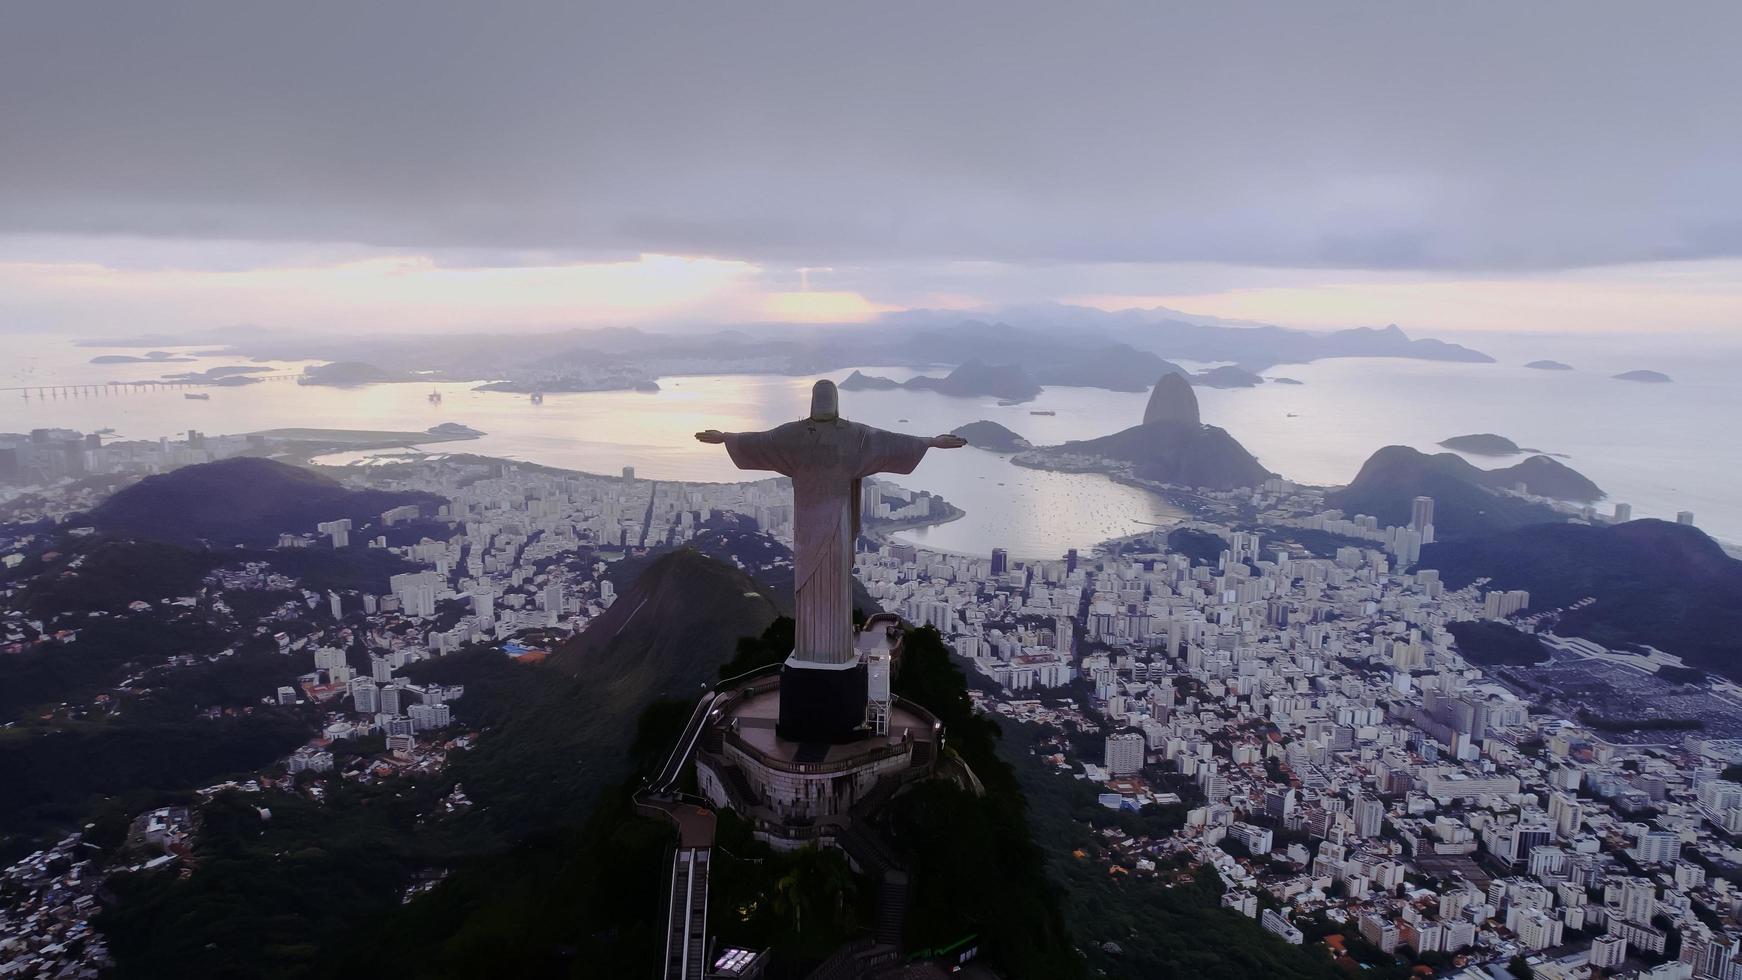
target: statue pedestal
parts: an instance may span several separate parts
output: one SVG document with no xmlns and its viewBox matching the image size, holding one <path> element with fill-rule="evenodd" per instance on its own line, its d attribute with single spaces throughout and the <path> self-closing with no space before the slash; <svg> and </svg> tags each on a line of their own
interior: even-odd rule
<svg viewBox="0 0 1742 980">
<path fill-rule="evenodd" d="M 799 743 L 845 743 L 862 737 L 868 693 L 867 669 L 858 659 L 845 664 L 824 664 L 798 660 L 795 654 L 787 659 L 781 673 L 777 733 L 780 738 Z"/>
</svg>

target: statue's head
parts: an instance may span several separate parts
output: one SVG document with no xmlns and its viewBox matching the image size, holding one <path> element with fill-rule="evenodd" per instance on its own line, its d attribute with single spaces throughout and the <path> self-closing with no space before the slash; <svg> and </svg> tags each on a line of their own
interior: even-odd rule
<svg viewBox="0 0 1742 980">
<path fill-rule="evenodd" d="M 833 421 L 839 418 L 838 392 L 835 384 L 827 379 L 817 381 L 813 387 L 812 401 L 810 417 L 811 421 Z"/>
</svg>

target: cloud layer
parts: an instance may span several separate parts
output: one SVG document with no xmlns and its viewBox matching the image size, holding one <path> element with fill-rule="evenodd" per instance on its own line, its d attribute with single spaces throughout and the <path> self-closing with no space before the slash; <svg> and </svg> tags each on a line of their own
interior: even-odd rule
<svg viewBox="0 0 1742 980">
<path fill-rule="evenodd" d="M 1727 0 L 1660 5 L 1562 0 L 1527 4 L 883 3 L 874 4 L 426 3 L 42 3 L 11 7 L 0 40 L 0 236 L 115 236 L 321 244 L 472 255 L 479 262 L 613 261 L 654 252 L 773 264 L 994 262 L 1005 266 L 1185 262 L 1354 269 L 1522 271 L 1742 255 L 1742 107 L 1733 59 L 1742 6 Z M 188 261 L 225 264 L 218 246 Z"/>
</svg>

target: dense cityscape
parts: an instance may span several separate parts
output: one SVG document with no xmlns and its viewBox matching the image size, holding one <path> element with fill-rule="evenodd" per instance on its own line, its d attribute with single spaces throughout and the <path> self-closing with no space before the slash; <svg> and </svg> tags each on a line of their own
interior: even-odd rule
<svg viewBox="0 0 1742 980">
<path fill-rule="evenodd" d="M 1742 810 L 1742 688 L 1722 679 L 1675 683 L 1681 660 L 1652 648 L 1614 649 L 1551 631 L 1561 610 L 1538 608 L 1524 591 L 1448 586 L 1415 559 L 1434 536 L 1432 499 L 1415 499 L 1408 528 L 1327 509 L 1322 491 L 1274 479 L 1255 489 L 1194 494 L 1198 518 L 1049 561 L 937 553 L 888 537 L 888 528 L 943 519 L 951 505 L 886 482 L 873 484 L 854 570 L 871 598 L 915 627 L 935 627 L 971 673 L 975 707 L 1036 735 L 1029 752 L 1057 779 L 1089 784 L 1108 813 L 1142 815 L 1141 823 L 1097 825 L 1097 849 L 1047 857 L 1103 865 L 1108 874 L 1167 880 L 1209 865 L 1225 886 L 1221 902 L 1289 944 L 1317 944 L 1337 962 L 1416 962 L 1448 976 L 1544 976 L 1728 977 L 1738 961 Z M 316 734 L 255 774 L 198 789 L 199 800 L 239 791 L 269 814 L 273 792 L 321 801 L 333 779 L 365 784 L 424 778 L 485 736 L 455 719 L 466 688 L 414 681 L 406 667 L 480 645 L 532 664 L 617 602 L 611 562 L 628 552 L 686 544 L 730 514 L 790 543 L 793 513 L 786 481 L 694 485 L 588 475 L 471 457 L 436 455 L 339 471 L 354 488 L 429 494 L 446 501 L 427 515 L 415 504 L 386 509 L 366 540 L 348 518 L 276 534 L 276 550 L 378 550 L 410 563 L 384 590 L 313 589 L 259 561 L 215 567 L 189 594 L 136 599 L 114 617 L 140 626 L 200 618 L 236 642 L 204 656 L 172 655 L 83 702 L 62 704 L 43 719 L 101 719 L 180 671 L 232 656 L 244 637 L 285 656 L 312 655 L 312 669 L 201 712 L 214 717 L 279 707 L 318 714 Z M 197 804 L 130 813 L 123 860 L 94 866 L 77 832 L 7 867 L 2 952 L 9 975 L 90 975 L 113 962 L 93 922 L 109 876 L 190 872 L 199 825 Z M 120 487 L 141 475 L 272 448 L 258 439 L 205 437 L 111 448 L 74 432 L 36 432 L 25 446 L 78 466 L 13 498 L 10 526 L 43 529 L 100 501 L 91 480 Z M 1579 717 L 1547 708 L 1555 670 L 1580 679 L 1607 670 L 1628 686 L 1659 685 L 1664 699 L 1615 697 Z M 27 615 L 14 606 L 5 622 L 6 653 L 78 649 L 81 612 Z M 1542 643 L 1540 663 L 1487 663 L 1482 627 L 1501 623 Z M 16 569 L 40 539 L 30 532 L 6 540 L 6 566 Z M 441 813 L 471 805 L 458 784 L 440 800 Z M 1695 732 L 1655 723 L 1691 714 L 1705 721 Z"/>
</svg>

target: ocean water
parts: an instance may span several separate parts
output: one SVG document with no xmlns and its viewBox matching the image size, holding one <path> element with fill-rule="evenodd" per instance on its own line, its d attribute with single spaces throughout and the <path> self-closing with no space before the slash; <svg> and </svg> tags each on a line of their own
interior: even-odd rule
<svg viewBox="0 0 1742 980">
<path fill-rule="evenodd" d="M 1611 500 L 1632 503 L 1635 516 L 1673 517 L 1677 510 L 1692 510 L 1699 525 L 1721 540 L 1742 541 L 1737 425 L 1742 422 L 1742 359 L 1736 353 L 1645 357 L 1632 347 L 1570 351 L 1565 342 L 1503 344 L 1487 336 L 1478 343 L 1504 363 L 1458 364 L 1392 359 L 1337 359 L 1267 370 L 1305 383 L 1230 390 L 1197 389 L 1205 421 L 1227 428 L 1269 468 L 1303 483 L 1345 484 L 1375 449 L 1395 442 L 1435 452 L 1438 440 L 1469 432 L 1495 432 L 1531 448 L 1559 454 L 1609 492 Z M 548 393 L 540 406 L 517 394 L 472 392 L 470 384 L 392 384 L 343 389 L 275 382 L 209 390 L 210 401 L 189 400 L 175 390 L 73 397 L 41 397 L 0 390 L 0 432 L 51 426 L 116 429 L 115 438 L 155 438 L 195 428 L 213 435 L 288 426 L 418 430 L 453 420 L 486 431 L 484 438 L 434 446 L 607 474 L 631 464 L 643 478 L 703 481 L 743 480 L 723 451 L 692 439 L 698 429 L 761 429 L 804 415 L 812 379 L 753 375 L 665 378 L 659 392 Z M 1093 475 L 1052 474 L 1014 467 L 1005 456 L 965 449 L 932 452 L 903 485 L 938 492 L 968 512 L 961 521 L 902 534 L 908 541 L 976 555 L 1001 546 L 1022 557 L 1049 557 L 1179 518 L 1177 512 L 1145 493 Z M 1147 394 L 1050 387 L 1036 401 L 1013 407 L 922 392 L 843 392 L 844 414 L 894 430 L 934 435 L 976 419 L 997 420 L 1039 445 L 1103 435 L 1139 421 Z M 236 358 L 202 357 L 184 364 L 90 365 L 90 357 L 110 351 L 74 347 L 62 339 L 6 339 L 13 356 L 0 360 L 0 387 L 150 380 L 170 372 L 249 363 Z M 1663 370 L 1675 383 L 1650 385 L 1611 380 L 1609 374 L 1641 367 Z M 1541 372 L 1519 366 L 1538 356 L 1572 362 L 1573 372 Z M 873 366 L 865 371 L 903 379 L 914 372 Z M 301 362 L 268 362 L 280 374 L 300 372 Z M 1487 468 L 1514 460 L 1468 457 Z M 445 396 L 438 406 L 426 399 L 432 388 Z"/>
</svg>

